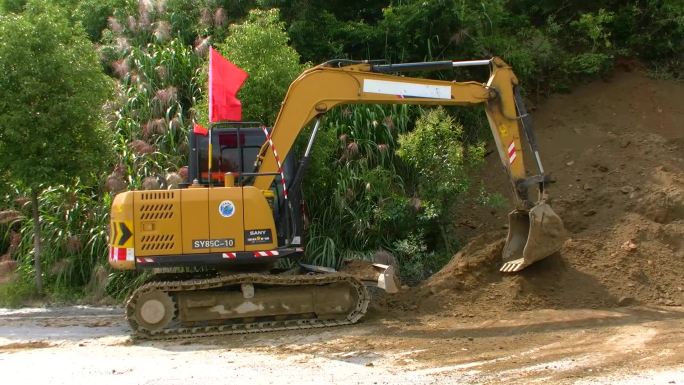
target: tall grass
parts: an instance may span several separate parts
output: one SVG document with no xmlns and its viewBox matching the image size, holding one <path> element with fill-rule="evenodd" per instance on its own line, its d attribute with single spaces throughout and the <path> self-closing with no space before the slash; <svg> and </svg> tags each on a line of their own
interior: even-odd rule
<svg viewBox="0 0 684 385">
<path fill-rule="evenodd" d="M 143 180 L 148 176 L 160 175 L 177 170 L 187 164 L 187 134 L 192 122 L 193 108 L 200 96 L 200 68 L 204 62 L 204 52 L 189 44 L 186 37 L 190 26 L 199 23 L 200 12 L 187 9 L 185 2 L 175 2 L 161 6 L 141 1 L 138 6 L 118 10 L 109 18 L 108 27 L 103 33 L 100 50 L 102 60 L 118 83 L 117 96 L 105 106 L 110 127 L 118 134 L 115 145 L 119 158 L 115 176 L 131 188 L 141 188 Z M 212 14 L 225 12 L 214 8 L 206 10 Z M 179 11 L 188 12 L 180 19 L 173 19 L 179 16 Z M 221 21 L 212 19 L 211 24 Z M 182 19 L 183 25 L 177 22 Z"/>
<path fill-rule="evenodd" d="M 114 146 L 118 157 L 104 186 L 52 186 L 39 197 L 44 246 L 43 264 L 47 291 L 54 297 L 72 297 L 81 295 L 95 268 L 107 271 L 107 239 L 109 211 L 113 195 L 123 189 L 142 189 L 145 177 L 162 175 L 177 170 L 187 163 L 187 135 L 192 119 L 192 108 L 199 97 L 198 69 L 204 62 L 203 56 L 181 38 L 174 38 L 180 31 L 169 26 L 168 19 L 174 12 L 151 6 L 149 2 L 142 2 L 117 10 L 109 20 L 98 49 L 103 63 L 117 83 L 115 96 L 103 107 L 108 125 L 115 134 Z M 18 280 L 15 284 L 17 290 L 32 277 L 33 271 L 32 221 L 25 220 L 20 224 L 21 242 L 16 254 L 18 261 Z M 116 296 L 123 296 L 145 276 L 132 273 L 110 272 L 108 292 Z M 23 194 L 21 189 L 16 189 L 15 196 Z"/>
<path fill-rule="evenodd" d="M 68 187 L 60 186 L 47 188 L 39 197 L 40 213 L 44 246 L 42 258 L 45 285 L 49 292 L 62 297 L 82 294 L 82 289 L 90 280 L 92 271 L 98 266 L 106 264 L 109 209 L 111 201 L 110 195 L 100 194 L 99 189 L 78 185 Z M 18 264 L 18 280 L 25 283 L 31 282 L 34 276 L 33 253 L 33 221 L 25 219 L 20 223 L 19 230 L 21 238 L 18 248 L 15 253 Z"/>
<path fill-rule="evenodd" d="M 117 134 L 116 148 L 128 182 L 130 187 L 139 188 L 145 176 L 163 174 L 171 170 L 177 170 L 187 163 L 187 134 L 191 121 L 191 108 L 199 95 L 199 88 L 196 77 L 196 69 L 200 66 L 201 58 L 176 38 L 165 44 L 151 44 L 143 48 L 133 47 L 129 54 L 115 61 L 113 65 L 125 66 L 128 71 L 121 76 L 117 99 L 110 106 L 110 125 Z"/>
<path fill-rule="evenodd" d="M 414 220 L 409 203 L 412 192 L 410 171 L 394 154 L 399 136 L 410 129 L 412 108 L 404 105 L 383 106 L 379 105 L 361 106 L 345 106 L 332 111 L 326 118 L 324 130 L 314 150 L 311 171 L 305 182 L 304 193 L 308 209 L 309 221 L 307 232 L 307 256 L 313 263 L 329 266 L 338 266 L 342 259 L 353 258 L 370 258 L 378 248 L 390 249 L 394 241 L 410 231 L 410 225 Z"/>
<path fill-rule="evenodd" d="M 99 266 L 106 269 L 108 216 L 113 194 L 124 189 L 141 189 L 145 177 L 176 171 L 187 162 L 187 137 L 201 92 L 201 70 L 210 41 L 222 41 L 228 31 L 227 23 L 245 14 L 250 3 L 181 0 L 167 2 L 127 2 L 127 6 L 116 10 L 109 19 L 98 46 L 102 62 L 117 83 L 116 94 L 104 107 L 108 125 L 115 134 L 114 146 L 118 157 L 102 189 L 98 186 L 51 187 L 40 196 L 45 250 L 44 266 L 48 291 L 80 294 L 92 271 Z M 414 167 L 395 155 L 399 136 L 410 131 L 419 109 L 407 106 L 358 105 L 341 107 L 328 114 L 313 154 L 313 161 L 304 188 L 309 216 L 307 232 L 307 257 L 318 265 L 337 266 L 344 258 L 369 258 L 380 248 L 408 255 L 407 249 L 428 257 L 440 248 L 439 237 L 434 235 L 438 216 L 433 207 L 421 200 L 418 189 L 419 176 Z M 147 277 L 139 273 L 108 271 L 108 293 L 121 298 Z M 18 252 L 20 277 L 29 278 L 33 272 L 32 258 L 31 221 L 21 223 L 21 244 Z"/>
<path fill-rule="evenodd" d="M 201 67 L 204 63 L 204 51 L 187 44 L 188 21 L 178 24 L 180 2 L 167 10 L 138 8 L 127 13 L 121 13 L 110 19 L 110 29 L 103 34 L 102 56 L 104 64 L 112 69 L 112 74 L 118 81 L 118 95 L 107 107 L 109 125 L 116 134 L 116 148 L 119 160 L 110 176 L 118 186 L 125 186 L 129 189 L 142 189 L 145 177 L 160 176 L 177 171 L 187 164 L 188 145 L 187 138 L 194 114 L 193 107 L 201 96 Z M 107 293 L 118 298 L 124 297 L 136 286 L 146 279 L 149 275 L 132 272 L 111 271 L 109 275 Z M 190 11 L 185 17 L 201 16 Z M 218 9 L 210 12 L 222 13 Z"/>
</svg>

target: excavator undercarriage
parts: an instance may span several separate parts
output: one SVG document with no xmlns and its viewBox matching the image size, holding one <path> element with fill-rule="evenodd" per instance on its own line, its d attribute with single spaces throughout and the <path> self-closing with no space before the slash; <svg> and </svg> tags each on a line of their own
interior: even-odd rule
<svg viewBox="0 0 684 385">
<path fill-rule="evenodd" d="M 147 339 L 167 339 L 299 329 L 304 329 L 353 324 L 364 316 L 370 299 L 367 288 L 357 279 L 344 273 L 306 274 L 269 274 L 249 273 L 203 278 L 177 277 L 173 280 L 161 280 L 149 282 L 135 290 L 126 303 L 126 315 L 135 337 Z"/>
</svg>

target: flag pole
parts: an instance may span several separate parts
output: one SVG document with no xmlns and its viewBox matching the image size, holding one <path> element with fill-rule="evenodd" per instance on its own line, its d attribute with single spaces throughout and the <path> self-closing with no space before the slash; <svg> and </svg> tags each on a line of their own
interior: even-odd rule
<svg viewBox="0 0 684 385">
<path fill-rule="evenodd" d="M 209 55 L 209 62 L 208 85 L 209 102 L 208 105 L 209 110 L 208 113 L 209 120 L 208 137 L 208 168 L 209 186 L 212 186 L 212 160 L 213 156 L 212 139 L 212 128 L 213 116 L 212 112 L 213 108 L 212 103 L 212 65 L 213 47 L 210 46 Z"/>
</svg>

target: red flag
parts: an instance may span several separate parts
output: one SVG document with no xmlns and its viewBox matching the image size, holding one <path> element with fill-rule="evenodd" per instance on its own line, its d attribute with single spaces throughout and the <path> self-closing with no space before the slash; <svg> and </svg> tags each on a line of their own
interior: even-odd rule
<svg viewBox="0 0 684 385">
<path fill-rule="evenodd" d="M 206 136 L 208 135 L 208 130 L 200 124 L 198 123 L 194 123 L 193 130 L 194 133 L 199 135 Z"/>
<path fill-rule="evenodd" d="M 241 102 L 235 97 L 238 91 L 248 76 L 247 73 L 223 57 L 215 50 L 210 47 L 209 72 L 209 118 L 210 122 L 214 122 L 226 120 L 235 121 L 241 121 Z"/>
</svg>

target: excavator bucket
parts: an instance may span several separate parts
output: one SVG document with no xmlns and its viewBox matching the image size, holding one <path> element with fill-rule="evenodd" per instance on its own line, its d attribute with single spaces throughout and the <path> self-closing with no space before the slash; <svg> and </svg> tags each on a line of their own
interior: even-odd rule
<svg viewBox="0 0 684 385">
<path fill-rule="evenodd" d="M 547 203 L 542 201 L 529 210 L 514 210 L 509 215 L 509 230 L 503 252 L 504 263 L 499 270 L 503 272 L 517 272 L 534 263 L 558 251 L 567 237 L 563 222 Z"/>
</svg>

